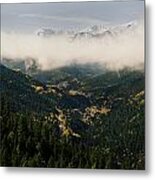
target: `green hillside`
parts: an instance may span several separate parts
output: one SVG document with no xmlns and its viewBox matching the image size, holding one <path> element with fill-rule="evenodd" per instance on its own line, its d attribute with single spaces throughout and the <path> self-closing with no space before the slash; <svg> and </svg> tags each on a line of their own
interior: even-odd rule
<svg viewBox="0 0 155 180">
<path fill-rule="evenodd" d="M 43 112 L 52 111 L 53 107 L 55 103 L 54 96 L 53 98 L 43 95 L 39 94 L 39 89 L 37 92 L 36 89 L 38 87 L 43 90 L 46 89 L 46 86 L 38 81 L 33 80 L 30 76 L 22 74 L 20 71 L 13 71 L 9 69 L 2 65 L 0 65 L 0 81 L 1 79 L 0 87 L 1 97 L 2 102 L 4 100 L 5 102 L 5 96 L 9 102 L 11 110 L 11 111 L 16 112 L 22 111 L 23 112 L 27 111 L 38 112 L 36 113 Z"/>
<path fill-rule="evenodd" d="M 2 166 L 45 167 L 73 168 L 124 169 L 145 169 L 145 126 L 145 79 L 144 72 L 130 69 L 126 69 L 116 72 L 98 69 L 97 66 L 85 65 L 74 65 L 53 70 L 46 72 L 38 71 L 30 76 L 22 73 L 22 72 L 9 69 L 0 64 L 0 72 L 1 114 L 0 118 L 1 124 L 1 137 L 0 160 Z"/>
</svg>

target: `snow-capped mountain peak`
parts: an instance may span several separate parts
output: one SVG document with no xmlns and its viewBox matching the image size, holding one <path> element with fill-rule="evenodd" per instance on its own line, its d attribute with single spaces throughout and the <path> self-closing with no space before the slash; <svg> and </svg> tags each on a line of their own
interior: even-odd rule
<svg viewBox="0 0 155 180">
<path fill-rule="evenodd" d="M 130 29 L 134 29 L 137 25 L 137 21 L 132 21 L 130 22 L 118 25 L 112 26 L 99 25 L 95 25 L 76 31 L 78 30 L 66 31 L 54 30 L 54 28 L 52 28 L 44 27 L 37 30 L 36 33 L 37 36 L 48 37 L 56 35 L 66 35 L 70 38 L 74 40 L 76 39 L 87 38 L 95 38 L 109 36 L 109 37 L 114 36 L 118 34 L 129 30 Z"/>
</svg>

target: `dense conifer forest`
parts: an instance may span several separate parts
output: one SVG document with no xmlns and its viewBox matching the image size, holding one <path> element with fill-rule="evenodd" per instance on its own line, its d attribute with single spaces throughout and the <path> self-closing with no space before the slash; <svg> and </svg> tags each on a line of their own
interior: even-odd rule
<svg viewBox="0 0 155 180">
<path fill-rule="evenodd" d="M 145 93 L 144 91 L 145 79 L 143 70 L 123 69 L 118 72 L 112 71 L 102 71 L 99 67 L 88 65 L 72 65 L 49 71 L 33 70 L 26 72 L 14 68 L 13 70 L 1 64 L 0 67 L 0 95 L 1 99 L 0 108 L 0 135 L 1 139 L 0 154 L 0 166 L 36 167 L 69 168 L 128 169 L 145 169 Z"/>
</svg>

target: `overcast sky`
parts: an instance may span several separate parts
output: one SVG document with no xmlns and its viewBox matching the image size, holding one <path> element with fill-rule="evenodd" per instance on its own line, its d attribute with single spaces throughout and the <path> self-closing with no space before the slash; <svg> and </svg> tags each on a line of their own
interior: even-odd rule
<svg viewBox="0 0 155 180">
<path fill-rule="evenodd" d="M 87 26 L 100 24 L 104 25 L 109 25 L 125 23 L 131 21 L 143 18 L 144 8 L 144 1 L 128 1 L 122 2 L 124 1 L 102 2 L 88 2 L 66 3 L 42 3 L 20 4 L 2 4 L 1 9 L 1 27 L 2 31 L 32 32 L 41 27 L 52 27 L 58 29 L 63 29 L 82 28 Z"/>
</svg>

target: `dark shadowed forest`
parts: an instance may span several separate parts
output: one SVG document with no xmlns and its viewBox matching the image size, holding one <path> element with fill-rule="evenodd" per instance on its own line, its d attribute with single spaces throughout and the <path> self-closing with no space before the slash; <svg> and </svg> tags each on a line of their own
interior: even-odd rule
<svg viewBox="0 0 155 180">
<path fill-rule="evenodd" d="M 17 69 L 17 64 L 8 67 L 0 64 L 0 95 L 1 99 L 0 108 L 0 135 L 1 139 L 0 156 L 0 162 L 1 166 L 38 167 L 67 168 L 129 169 L 145 169 L 145 101 L 144 99 L 145 95 L 144 88 L 145 82 L 144 71 L 125 68 L 119 71 L 102 70 L 96 65 L 92 64 L 81 65 L 75 64 L 47 71 L 38 70 L 33 65 L 26 73 L 21 64 Z"/>
</svg>

